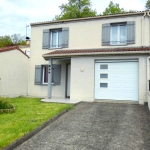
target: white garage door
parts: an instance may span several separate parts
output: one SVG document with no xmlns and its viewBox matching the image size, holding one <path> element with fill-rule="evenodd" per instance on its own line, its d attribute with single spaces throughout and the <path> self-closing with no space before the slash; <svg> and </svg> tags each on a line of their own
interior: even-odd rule
<svg viewBox="0 0 150 150">
<path fill-rule="evenodd" d="M 95 64 L 95 99 L 100 99 L 105 100 L 103 99 L 118 100 L 127 100 L 138 101 L 138 62 L 135 60 L 123 60 L 125 61 L 119 60 L 115 60 L 117 61 L 96 61 Z"/>
</svg>

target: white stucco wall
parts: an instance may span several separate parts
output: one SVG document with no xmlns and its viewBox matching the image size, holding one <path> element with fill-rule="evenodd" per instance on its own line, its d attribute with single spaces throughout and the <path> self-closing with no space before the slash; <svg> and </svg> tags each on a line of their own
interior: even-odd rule
<svg viewBox="0 0 150 150">
<path fill-rule="evenodd" d="M 32 40 L 31 45 L 30 61 L 29 74 L 29 86 L 28 84 L 29 91 L 29 95 L 33 96 L 42 97 L 47 97 L 48 92 L 47 85 L 43 86 L 44 85 L 34 85 L 35 69 L 35 65 L 39 65 L 48 64 L 48 62 L 43 59 L 42 55 L 53 51 L 54 49 L 42 49 L 42 45 L 43 31 L 45 29 L 54 29 L 66 27 L 69 27 L 69 47 L 64 49 L 55 49 L 57 50 L 82 49 L 103 48 L 128 47 L 149 46 L 150 37 L 149 33 L 150 29 L 149 19 L 148 17 L 142 18 L 142 16 L 129 16 L 124 17 L 115 17 L 96 20 L 92 20 L 68 22 L 63 22 L 51 24 L 32 26 L 31 35 Z M 120 59 L 139 58 L 139 103 L 142 104 L 146 101 L 146 59 L 149 55 L 128 55 L 124 54 L 124 55 L 101 56 L 93 57 L 72 57 L 71 60 L 71 98 L 69 99 L 75 100 L 79 100 L 94 101 L 94 59 Z M 136 38 L 135 44 L 123 46 L 102 46 L 102 24 L 107 23 L 127 22 L 128 21 L 135 21 L 135 32 Z M 67 61 L 62 61 L 54 63 L 61 63 L 61 85 L 52 86 L 52 97 L 65 97 L 65 91 L 66 69 L 66 65 Z M 79 70 L 84 68 L 83 73 Z"/>
<path fill-rule="evenodd" d="M 118 56 L 114 55 L 116 56 L 110 56 L 84 57 L 76 57 L 71 59 L 71 93 L 70 97 L 73 101 L 77 100 L 90 101 L 94 101 L 94 70 L 95 60 L 106 59 L 104 60 L 111 59 L 138 59 L 139 63 L 139 104 L 145 104 L 143 103 L 147 101 L 147 94 L 146 89 L 147 85 L 146 78 L 146 59 L 148 56 L 146 55 L 142 56 L 136 55 L 138 56 Z M 85 71 L 80 71 L 83 70 Z"/>
<path fill-rule="evenodd" d="M 65 49 L 79 49 L 102 48 L 123 47 L 121 46 L 102 46 L 102 24 L 109 23 L 114 23 L 131 21 L 135 21 L 135 36 L 136 36 L 135 40 L 135 44 L 127 45 L 126 46 L 126 47 L 137 46 L 147 46 L 150 44 L 149 40 L 150 36 L 146 33 L 149 33 L 150 28 L 149 19 L 148 17 L 142 18 L 142 15 L 138 16 L 119 17 L 105 18 L 101 18 L 96 20 L 92 20 L 68 22 L 62 22 L 58 23 L 35 26 L 32 27 L 32 35 L 31 33 L 32 38 L 31 49 L 34 50 L 34 48 L 35 48 L 37 52 L 37 49 L 41 51 L 40 53 L 42 53 L 42 46 L 43 30 L 46 29 L 54 29 L 66 27 L 69 27 L 69 47 Z M 56 49 L 52 49 L 50 50 L 54 50 Z"/>
<path fill-rule="evenodd" d="M 17 50 L 11 50 L 13 51 L 4 52 L 0 53 L 0 96 L 5 96 L 14 97 L 23 95 L 27 95 L 28 91 L 28 65 L 29 67 L 28 61 L 28 57 L 24 55 L 24 54 Z"/>
</svg>

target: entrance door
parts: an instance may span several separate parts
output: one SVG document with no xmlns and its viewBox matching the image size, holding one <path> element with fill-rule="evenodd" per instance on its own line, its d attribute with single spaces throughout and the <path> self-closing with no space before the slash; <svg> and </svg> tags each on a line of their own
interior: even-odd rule
<svg viewBox="0 0 150 150">
<path fill-rule="evenodd" d="M 71 65 L 69 63 L 67 66 L 67 74 L 66 79 L 67 77 L 66 82 L 67 80 L 66 87 L 67 87 L 66 90 L 66 97 L 68 97 L 69 99 L 70 95 L 70 79 Z"/>
</svg>

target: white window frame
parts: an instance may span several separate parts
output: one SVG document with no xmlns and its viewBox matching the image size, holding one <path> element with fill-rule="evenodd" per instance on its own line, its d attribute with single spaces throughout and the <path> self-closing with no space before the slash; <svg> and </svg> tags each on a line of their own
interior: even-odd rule
<svg viewBox="0 0 150 150">
<path fill-rule="evenodd" d="M 127 45 L 127 28 L 126 24 L 114 24 L 115 25 L 111 25 L 110 38 L 110 45 Z M 126 27 L 126 42 L 124 43 L 119 43 L 121 42 L 120 39 L 120 26 L 124 26 L 123 25 Z M 113 26 L 117 26 L 117 43 L 113 43 L 113 42 L 112 39 L 113 41 L 112 28 Z"/>
<path fill-rule="evenodd" d="M 59 47 L 59 32 L 61 31 L 62 33 L 62 29 L 57 29 L 55 30 L 51 30 L 50 35 L 50 48 L 57 48 L 61 48 L 62 46 Z M 56 32 L 56 45 L 57 46 L 53 47 L 52 43 L 53 41 L 52 35 L 52 32 Z"/>
<path fill-rule="evenodd" d="M 47 65 L 46 65 L 42 67 L 42 84 L 48 84 L 48 82 L 44 82 L 44 77 L 45 73 L 44 75 L 45 71 L 45 68 L 49 66 Z"/>
</svg>

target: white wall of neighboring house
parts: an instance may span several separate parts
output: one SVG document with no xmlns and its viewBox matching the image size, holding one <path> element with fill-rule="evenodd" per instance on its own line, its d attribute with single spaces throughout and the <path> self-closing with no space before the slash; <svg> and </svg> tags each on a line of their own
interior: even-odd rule
<svg viewBox="0 0 150 150">
<path fill-rule="evenodd" d="M 27 95 L 28 91 L 28 73 L 29 61 L 28 57 L 18 50 L 10 50 L 12 51 L 2 52 L 0 54 L 0 96 L 5 96 L 14 97 L 23 95 Z"/>
<path fill-rule="evenodd" d="M 30 57 L 30 45 L 25 45 L 23 46 L 19 46 L 20 49 Z"/>
</svg>

